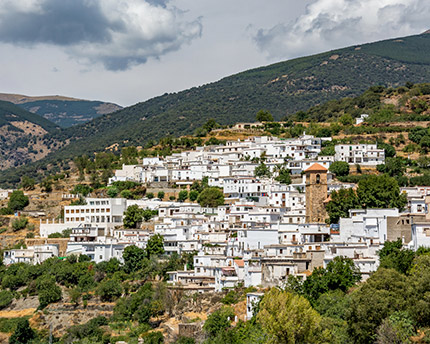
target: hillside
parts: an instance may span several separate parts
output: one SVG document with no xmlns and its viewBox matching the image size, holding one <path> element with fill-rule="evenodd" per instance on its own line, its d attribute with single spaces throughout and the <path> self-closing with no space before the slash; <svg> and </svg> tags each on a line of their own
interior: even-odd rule
<svg viewBox="0 0 430 344">
<path fill-rule="evenodd" d="M 91 101 L 59 96 L 47 96 L 31 97 L 23 95 L 14 94 L 0 93 L 0 100 L 8 101 L 13 103 L 28 111 L 39 115 L 64 128 L 83 123 L 106 114 L 108 114 L 123 108 L 116 104 L 98 101 Z"/>
<path fill-rule="evenodd" d="M 77 155 L 92 154 L 116 143 L 120 146 L 141 145 L 151 140 L 157 140 L 168 135 L 177 136 L 191 133 L 209 118 L 214 118 L 218 123 L 226 125 L 238 122 L 254 121 L 256 112 L 260 109 L 267 109 L 278 119 L 323 103 L 330 100 L 357 96 L 366 90 L 369 86 L 378 84 L 393 87 L 403 85 L 408 81 L 415 83 L 426 82 L 430 73 L 430 34 L 418 35 L 346 48 L 311 56 L 278 63 L 272 65 L 243 72 L 223 79 L 217 82 L 193 88 L 177 93 L 163 95 L 110 114 L 105 115 L 84 124 L 72 127 L 47 136 L 50 140 L 71 143 L 34 165 L 30 165 L 17 171 L 13 170 L 0 173 L 0 183 L 15 183 L 23 173 L 33 173 L 38 169 L 45 169 L 48 164 L 56 164 Z"/>
<path fill-rule="evenodd" d="M 63 144 L 52 138 L 48 139 L 49 134 L 55 133 L 60 128 L 53 123 L 35 114 L 29 112 L 9 102 L 0 101 L 0 169 L 3 169 L 24 164 L 41 159 L 53 150 L 62 146 Z"/>
</svg>

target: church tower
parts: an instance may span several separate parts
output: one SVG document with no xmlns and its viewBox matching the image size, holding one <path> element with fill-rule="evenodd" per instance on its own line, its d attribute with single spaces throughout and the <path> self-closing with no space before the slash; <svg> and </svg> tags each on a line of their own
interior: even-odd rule
<svg viewBox="0 0 430 344">
<path fill-rule="evenodd" d="M 306 223 L 324 223 L 327 217 L 327 213 L 325 207 L 324 202 L 327 198 L 328 193 L 327 178 L 327 174 L 328 170 L 323 166 L 316 163 L 305 170 L 306 178 Z"/>
</svg>

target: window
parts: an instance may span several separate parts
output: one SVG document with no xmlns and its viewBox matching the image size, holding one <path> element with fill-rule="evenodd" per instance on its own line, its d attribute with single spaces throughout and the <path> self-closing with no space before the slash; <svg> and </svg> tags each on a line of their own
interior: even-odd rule
<svg viewBox="0 0 430 344">
<path fill-rule="evenodd" d="M 318 173 L 316 176 L 316 184 L 320 184 L 320 176 Z"/>
</svg>

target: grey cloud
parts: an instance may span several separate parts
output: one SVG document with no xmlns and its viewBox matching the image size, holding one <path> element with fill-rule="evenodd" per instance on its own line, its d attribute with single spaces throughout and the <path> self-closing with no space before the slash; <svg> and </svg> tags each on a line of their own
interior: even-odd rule
<svg viewBox="0 0 430 344">
<path fill-rule="evenodd" d="M 40 44 L 47 44 L 61 47 L 66 53 L 84 63 L 102 63 L 107 70 L 124 70 L 136 65 L 146 63 L 149 58 L 157 59 L 169 52 L 180 49 L 183 45 L 201 36 L 202 26 L 200 17 L 189 22 L 184 19 L 184 11 L 170 5 L 168 0 L 28 0 L 31 6 L 8 0 L 0 0 L 0 42 L 29 46 Z"/>
<path fill-rule="evenodd" d="M 350 45 L 405 35 L 416 34 L 428 29 L 428 19 L 430 15 L 430 2 L 426 0 L 382 0 L 377 2 L 373 0 L 339 0 L 335 2 L 331 0 L 315 0 L 306 7 L 306 12 L 294 21 L 279 24 L 267 29 L 258 29 L 253 38 L 258 48 L 273 59 L 296 57 Z"/>
<path fill-rule="evenodd" d="M 98 2 L 83 0 L 46 0 L 41 3 L 40 11 L 36 12 L 27 12 L 17 9 L 10 9 L 2 14 L 0 18 L 0 41 L 11 43 L 17 42 L 24 43 L 46 43 L 60 45 L 72 45 L 83 41 L 92 42 L 107 42 L 111 40 L 111 36 L 110 29 L 117 30 L 124 29 L 124 25 L 118 22 L 112 22 L 103 14 Z"/>
</svg>

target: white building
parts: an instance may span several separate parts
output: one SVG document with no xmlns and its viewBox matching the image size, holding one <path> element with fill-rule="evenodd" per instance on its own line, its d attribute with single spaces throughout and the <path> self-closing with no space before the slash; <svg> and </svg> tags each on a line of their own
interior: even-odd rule
<svg viewBox="0 0 430 344">
<path fill-rule="evenodd" d="M 363 165 L 374 166 L 385 163 L 385 151 L 382 149 L 378 149 L 376 144 L 340 144 L 335 146 L 335 161 L 344 161 L 350 164 L 356 164 Z"/>
</svg>

